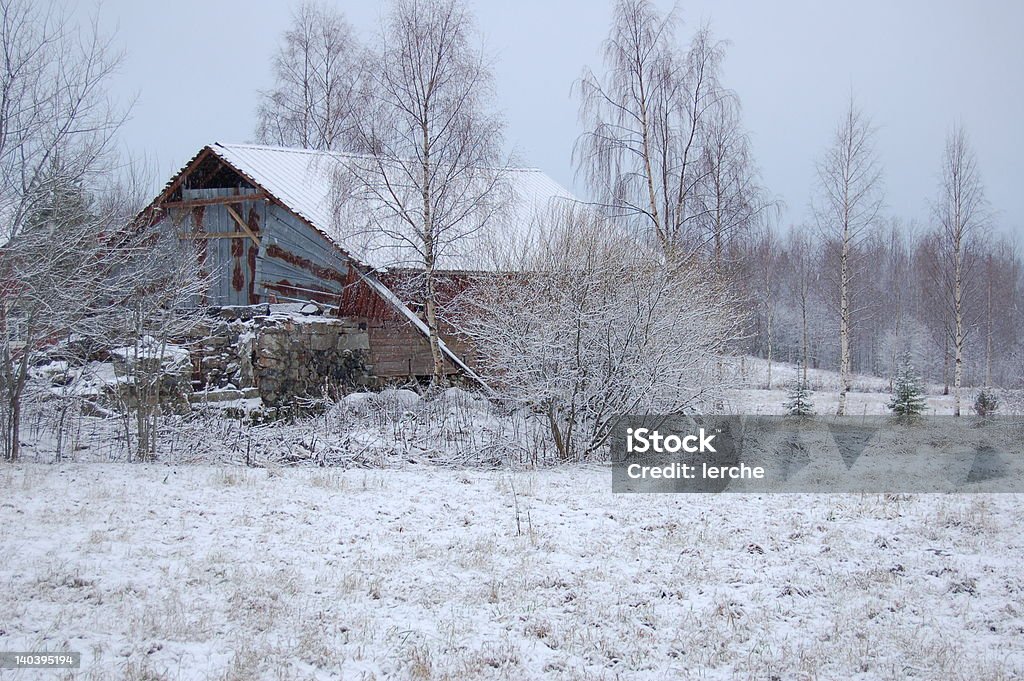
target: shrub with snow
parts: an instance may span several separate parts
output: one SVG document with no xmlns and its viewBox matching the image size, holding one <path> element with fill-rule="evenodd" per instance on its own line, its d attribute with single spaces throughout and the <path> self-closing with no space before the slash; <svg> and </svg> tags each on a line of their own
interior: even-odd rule
<svg viewBox="0 0 1024 681">
<path fill-rule="evenodd" d="M 694 263 L 678 264 L 583 210 L 567 210 L 552 217 L 532 254 L 512 261 L 501 270 L 520 273 L 480 283 L 462 297 L 455 322 L 480 351 L 480 370 L 505 403 L 535 412 L 549 430 L 551 440 L 564 460 L 587 459 L 606 446 L 614 421 L 622 414 L 651 413 L 697 413 L 711 409 L 723 390 L 717 363 L 742 321 L 728 294 Z"/>
</svg>

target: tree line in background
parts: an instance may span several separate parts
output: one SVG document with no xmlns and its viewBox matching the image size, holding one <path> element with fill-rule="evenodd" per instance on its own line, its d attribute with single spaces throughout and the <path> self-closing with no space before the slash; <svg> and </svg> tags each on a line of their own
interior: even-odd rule
<svg viewBox="0 0 1024 681">
<path fill-rule="evenodd" d="M 870 232 L 858 245 L 851 307 L 851 364 L 854 372 L 891 377 L 903 352 L 910 352 L 927 379 L 952 391 L 956 381 L 957 329 L 950 261 L 939 232 L 893 219 L 890 225 Z M 837 341 L 840 314 L 834 264 L 839 246 L 833 241 L 818 238 L 812 229 L 803 228 L 780 235 L 772 233 L 735 247 L 736 267 L 748 275 L 743 288 L 755 302 L 750 351 L 760 357 L 789 362 L 805 361 L 809 368 L 833 369 L 839 366 L 841 349 Z M 960 327 L 962 385 L 1020 388 L 1024 365 L 1024 349 L 1021 344 L 1022 263 L 1018 243 L 1008 236 L 994 236 L 978 244 L 965 258 Z"/>
<path fill-rule="evenodd" d="M 976 160 L 965 131 L 959 124 L 950 132 L 941 160 L 941 178 L 927 225 L 908 223 L 884 214 L 884 176 L 874 145 L 875 129 L 851 97 L 833 139 L 816 163 L 817 179 L 809 222 L 783 230 L 777 225 L 778 205 L 760 184 L 735 93 L 723 87 L 720 71 L 723 49 L 704 28 L 698 29 L 686 49 L 677 48 L 675 12 L 662 15 L 646 0 L 624 0 L 616 4 L 611 32 L 605 44 L 606 73 L 600 77 L 587 70 L 577 85 L 585 130 L 576 147 L 576 162 L 599 206 L 630 229 L 645 233 L 676 261 L 712 263 L 719 278 L 741 293 L 751 311 L 748 339 L 733 350 L 758 355 L 769 361 L 779 358 L 840 373 L 839 413 L 844 414 L 854 372 L 893 377 L 902 354 L 909 353 L 930 379 L 954 394 L 954 413 L 961 414 L 964 385 L 1019 387 L 1024 373 L 1024 322 L 1019 311 L 1023 281 L 1019 249 L 1011 237 L 996 235 Z"/>
<path fill-rule="evenodd" d="M 852 373 L 894 377 L 902 356 L 909 355 L 924 377 L 955 396 L 954 411 L 964 409 L 964 386 L 1019 388 L 1024 374 L 1024 318 L 1020 312 L 1024 285 L 1024 265 L 1017 240 L 994 230 L 976 163 L 963 128 L 956 127 L 948 137 L 930 223 L 922 224 L 881 215 L 882 180 L 871 145 L 871 128 L 851 102 L 849 114 L 838 130 L 836 141 L 819 166 L 821 202 L 815 205 L 815 222 L 782 230 L 760 228 L 731 242 L 729 252 L 730 266 L 753 306 L 750 352 L 766 359 L 800 363 L 809 368 L 839 369 L 847 391 Z M 862 158 L 847 156 L 853 148 Z"/>
</svg>

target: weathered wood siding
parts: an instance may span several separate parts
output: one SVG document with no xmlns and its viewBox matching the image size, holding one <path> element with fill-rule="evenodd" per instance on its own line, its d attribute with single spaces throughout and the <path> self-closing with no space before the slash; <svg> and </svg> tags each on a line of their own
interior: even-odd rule
<svg viewBox="0 0 1024 681">
<path fill-rule="evenodd" d="M 433 365 L 428 340 L 407 321 L 387 320 L 369 320 L 368 325 L 371 364 L 373 374 L 383 379 L 392 379 L 431 375 Z"/>
<path fill-rule="evenodd" d="M 255 296 L 254 265 L 259 256 L 259 248 L 250 238 L 233 238 L 229 239 L 197 239 L 201 269 L 211 276 L 211 285 L 207 294 L 207 303 L 214 305 L 247 305 L 262 302 Z M 184 209 L 173 209 L 176 219 L 183 211 L 185 219 L 179 231 L 188 234 L 213 233 L 242 233 L 228 212 L 226 205 L 215 204 Z M 266 221 L 267 207 L 263 201 L 241 199 L 243 195 L 254 192 L 229 188 L 211 188 L 207 189 L 186 189 L 181 192 L 183 201 L 239 196 L 239 201 L 230 205 L 244 220 L 259 237 L 262 224 Z"/>
<path fill-rule="evenodd" d="M 427 338 L 407 320 L 379 320 L 360 320 L 366 323 L 369 336 L 370 354 L 370 362 L 373 374 L 384 379 L 427 377 L 433 374 L 433 362 Z M 476 353 L 466 341 L 442 330 L 441 336 L 449 348 L 472 367 L 474 363 Z M 445 370 L 447 374 L 457 374 L 460 370 L 445 356 Z"/>
<path fill-rule="evenodd" d="M 244 199 L 245 194 L 254 194 L 255 190 L 239 190 L 235 188 L 182 189 L 181 201 L 229 197 L 239 199 L 230 203 L 196 206 L 189 208 L 172 208 L 172 222 L 179 233 L 190 235 L 233 233 L 243 235 L 243 231 L 229 213 L 228 205 L 236 212 L 260 241 L 259 247 L 249 238 L 196 238 L 201 269 L 212 277 L 205 304 L 221 306 L 256 304 L 275 301 L 312 300 L 335 303 L 350 275 L 350 267 L 343 254 L 324 236 L 303 223 L 288 211 L 262 198 Z"/>
<path fill-rule="evenodd" d="M 365 329 L 369 343 L 368 363 L 374 376 L 385 382 L 428 377 L 434 372 L 428 339 L 408 318 L 362 279 L 359 269 L 330 239 L 214 157 L 198 158 L 192 171 L 169 189 L 161 206 L 169 213 L 162 220 L 184 238 L 195 239 L 201 268 L 211 276 L 211 284 L 201 304 L 216 306 L 237 306 L 312 300 L 330 304 L 338 315 Z M 441 332 L 450 349 L 472 365 L 476 353 L 447 328 Z M 468 278 L 454 274 L 451 281 L 442 280 L 441 295 L 445 302 L 468 284 Z M 405 280 L 417 274 L 413 272 L 383 274 L 388 287 L 407 288 Z M 257 246 L 230 214 L 229 205 L 260 242 Z M 446 357 L 446 372 L 458 373 L 457 367 Z M 233 235 L 229 238 L 200 238 L 204 234 Z M 204 205 L 189 205 L 198 201 Z"/>
<path fill-rule="evenodd" d="M 256 262 L 257 292 L 266 299 L 273 295 L 284 301 L 294 299 L 317 300 L 334 304 L 342 291 L 350 272 L 350 264 L 345 257 L 329 239 L 277 205 L 272 205 L 269 210 L 260 255 Z"/>
</svg>

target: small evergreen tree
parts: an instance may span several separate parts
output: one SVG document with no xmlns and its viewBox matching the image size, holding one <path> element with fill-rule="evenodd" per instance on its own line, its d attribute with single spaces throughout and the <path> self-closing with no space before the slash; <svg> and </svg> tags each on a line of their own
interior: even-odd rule
<svg viewBox="0 0 1024 681">
<path fill-rule="evenodd" d="M 904 357 L 899 370 L 895 378 L 893 396 L 888 406 L 894 415 L 901 417 L 912 417 L 920 415 L 924 412 L 926 404 L 923 387 L 920 377 L 912 366 L 908 352 Z"/>
<path fill-rule="evenodd" d="M 807 382 L 803 378 L 802 366 L 798 365 L 796 378 L 788 384 L 787 400 L 783 404 L 786 414 L 792 416 L 809 416 L 814 415 L 814 407 L 811 397 L 811 391 Z"/>
<path fill-rule="evenodd" d="M 997 411 L 999 406 L 999 402 L 994 392 L 987 388 L 983 388 L 978 394 L 975 400 L 973 408 L 976 414 L 983 418 L 994 415 Z"/>
</svg>

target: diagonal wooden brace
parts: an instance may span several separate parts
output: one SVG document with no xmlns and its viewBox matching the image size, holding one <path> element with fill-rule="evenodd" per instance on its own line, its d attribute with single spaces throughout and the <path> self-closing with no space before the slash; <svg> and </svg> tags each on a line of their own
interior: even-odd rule
<svg viewBox="0 0 1024 681">
<path fill-rule="evenodd" d="M 237 212 L 229 205 L 225 204 L 225 207 L 228 213 L 244 233 L 258 246 L 260 245 L 259 237 L 255 234 Z"/>
</svg>

